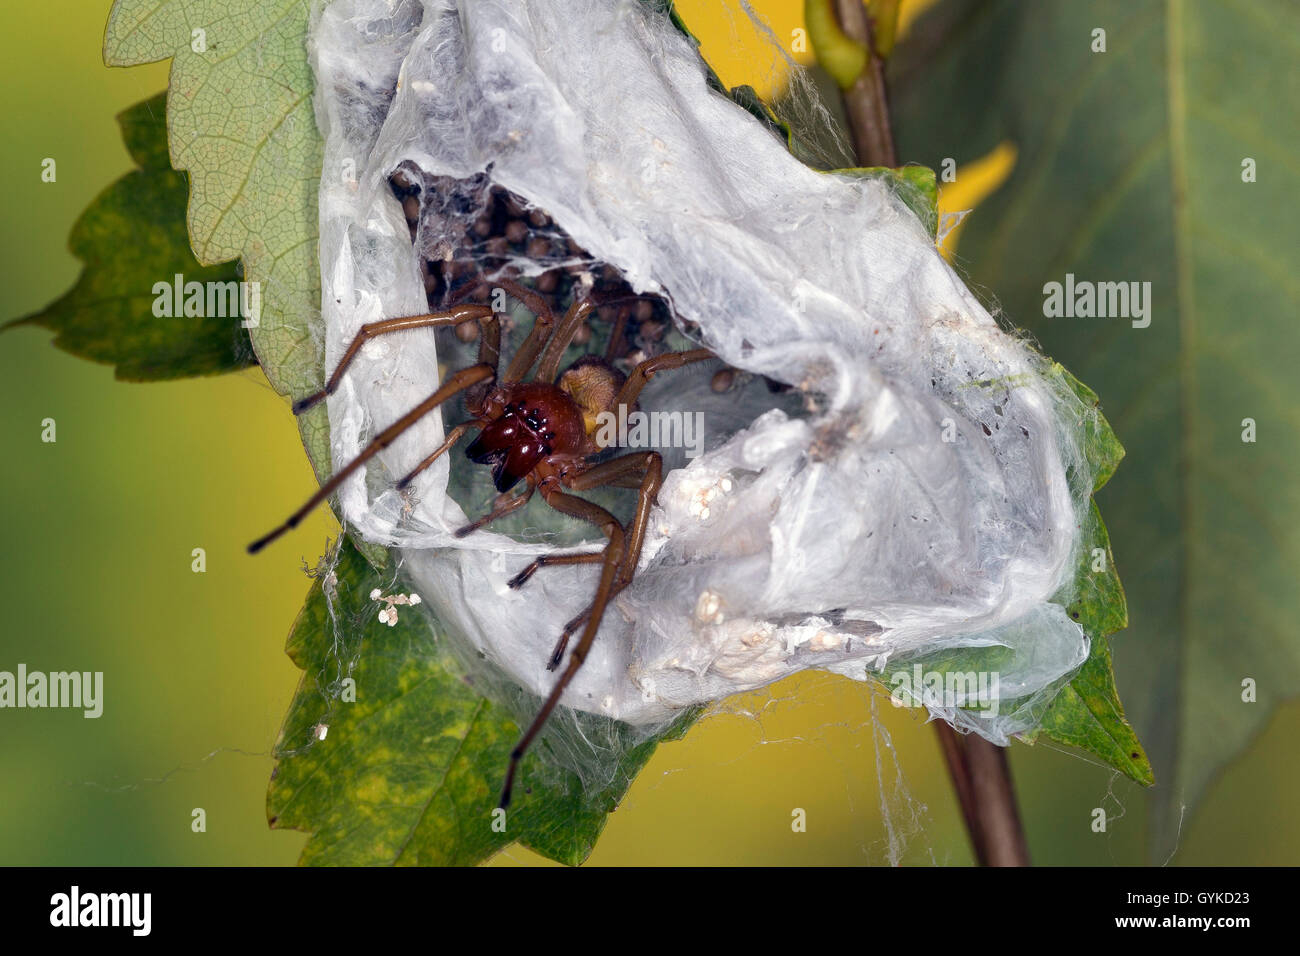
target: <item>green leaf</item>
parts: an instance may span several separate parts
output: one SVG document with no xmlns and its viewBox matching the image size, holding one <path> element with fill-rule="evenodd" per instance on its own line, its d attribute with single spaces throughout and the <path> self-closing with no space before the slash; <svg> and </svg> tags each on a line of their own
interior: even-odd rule
<svg viewBox="0 0 1300 956">
<path fill-rule="evenodd" d="M 611 784 L 592 789 L 548 760 L 543 747 L 534 755 L 505 833 L 493 830 L 491 810 L 518 727 L 462 678 L 437 629 L 407 608 L 398 627 L 379 626 L 367 596 L 380 579 L 352 545 L 345 545 L 327 588 L 318 582 L 290 641 L 289 652 L 305 673 L 276 750 L 280 761 L 267 799 L 273 824 L 310 830 L 304 863 L 467 863 L 480 861 L 514 840 L 569 864 L 584 860 L 610 811 L 655 746 L 654 740 L 627 749 Z M 251 340 L 273 385 L 284 394 L 300 395 L 317 387 L 323 375 L 318 344 L 310 330 L 318 323 L 319 282 L 316 259 L 316 198 L 322 146 L 311 114 L 311 75 L 305 55 L 306 6 L 292 1 L 246 0 L 238 17 L 215 0 L 117 0 L 104 44 L 107 62 L 123 65 L 174 57 L 167 112 L 172 164 L 190 174 L 189 235 L 200 263 L 243 259 L 248 279 L 262 284 L 262 320 Z M 922 198 L 918 214 L 933 216 L 935 189 L 931 170 L 862 171 L 889 177 L 896 187 Z M 322 407 L 300 420 L 305 444 L 319 474 L 329 470 L 327 427 Z M 357 681 L 357 701 L 342 701 L 343 678 Z M 696 715 L 688 713 L 672 730 L 681 733 Z M 627 733 L 605 721 L 601 733 Z M 742 90 L 736 99 L 751 109 Z"/>
<path fill-rule="evenodd" d="M 765 103 L 754 88 L 748 85 L 740 85 L 731 89 L 727 94 L 735 103 L 743 108 L 783 142 L 791 152 L 795 152 L 793 134 L 788 124 L 781 120 L 769 105 Z"/>
<path fill-rule="evenodd" d="M 872 25 L 873 48 L 878 57 L 886 59 L 891 55 L 896 39 L 901 0 L 869 0 L 868 10 Z"/>
<path fill-rule="evenodd" d="M 633 778 L 653 753 L 657 739 L 632 746 L 624 725 L 580 714 L 586 733 L 621 734 L 627 748 L 610 783 L 584 786 L 578 777 L 547 762 L 544 737 L 525 760 L 503 833 L 494 828 L 494 811 L 510 753 L 521 731 L 503 709 L 482 696 L 456 666 L 440 628 L 422 610 L 401 606 L 396 626 L 381 624 L 376 617 L 385 604 L 368 598 L 374 587 L 389 595 L 401 587 L 380 576 L 350 544 L 343 544 L 332 567 L 319 573 L 287 644 L 287 652 L 304 673 L 275 748 L 277 763 L 268 794 L 268 816 L 272 827 L 302 829 L 311 833 L 300 862 L 321 865 L 467 865 L 480 862 L 515 841 L 570 866 L 582 863 Z M 664 737 L 678 737 L 698 714 L 691 712 L 679 719 Z"/>
<path fill-rule="evenodd" d="M 1091 641 L 1089 656 L 1080 670 L 1053 700 L 1035 733 L 1026 737 L 1032 742 L 1040 733 L 1065 744 L 1077 746 L 1095 755 L 1139 783 L 1150 786 L 1155 782 L 1151 765 L 1133 729 L 1127 721 L 1116 689 L 1108 636 L 1128 626 L 1125 596 L 1115 569 L 1106 529 L 1094 502 L 1083 536 L 1082 554 L 1083 566 L 1076 584 L 1077 594 L 1066 610 L 1081 624 Z"/>
<path fill-rule="evenodd" d="M 172 58 L 166 110 L 172 166 L 188 172 L 191 186 L 188 220 L 189 237 L 198 261 L 209 266 L 241 258 L 247 280 L 260 283 L 262 309 L 258 328 L 250 330 L 254 351 L 274 389 L 283 394 L 300 396 L 314 390 L 323 378 L 321 345 L 310 329 L 318 322 L 320 288 L 317 249 L 317 198 L 323 146 L 312 115 L 312 83 L 305 43 L 310 5 L 294 0 L 117 0 L 112 9 L 105 34 L 104 56 L 107 64 L 120 67 Z M 330 473 L 328 424 L 323 405 L 298 419 L 307 450 L 319 476 Z"/>
<path fill-rule="evenodd" d="M 1041 735 L 1087 750 L 1142 785 L 1154 783 L 1151 766 L 1134 731 L 1126 719 L 1115 686 L 1108 636 L 1127 626 L 1126 600 L 1110 550 L 1106 529 L 1094 502 L 1082 528 L 1079 568 L 1073 580 L 1054 599 L 1083 628 L 1090 641 L 1089 655 L 1078 672 L 1057 692 L 1033 730 L 1019 736 L 1031 744 Z M 1125 452 L 1099 409 L 1098 396 L 1058 365 L 1052 369 L 1091 411 L 1084 428 L 1084 453 L 1094 478 L 1094 490 L 1103 486 L 1114 473 Z M 1003 672 L 1010 654 L 1006 648 L 994 646 L 940 652 L 923 658 L 926 672 L 941 674 L 951 672 Z M 1034 702 L 1003 699 L 998 702 L 1003 714 Z M 1005 381 L 972 382 L 972 387 L 1003 386 Z"/>
<path fill-rule="evenodd" d="M 935 236 L 938 226 L 938 187 L 934 169 L 925 166 L 910 165 L 897 168 L 881 167 L 860 167 L 838 170 L 833 172 L 879 179 L 887 184 L 923 223 L 930 234 Z"/>
<path fill-rule="evenodd" d="M 121 113 L 118 118 L 128 150 L 140 168 L 117 180 L 96 198 L 74 224 L 69 243 L 72 252 L 85 265 L 71 290 L 41 311 L 4 326 L 38 325 L 56 332 L 55 345 L 75 355 L 116 366 L 116 376 L 122 380 L 149 381 L 215 374 L 246 367 L 255 361 L 238 309 L 240 276 L 235 264 L 201 267 L 190 250 L 184 217 L 188 191 L 185 175 L 172 170 L 168 162 L 162 93 Z M 155 316 L 155 283 L 164 283 L 170 293 L 177 274 L 214 292 L 213 307 L 202 316 Z"/>
<path fill-rule="evenodd" d="M 1300 7 L 1278 0 L 1239 5 L 1197 0 L 1158 4 L 944 1 L 923 18 L 895 54 L 893 88 L 901 154 L 916 161 L 974 160 L 1005 139 L 1017 145 L 1018 161 L 1006 185 L 969 217 L 960 251 L 977 284 L 996 293 L 1009 316 L 1100 391 L 1131 455 L 1099 498 L 1107 515 L 1133 610 L 1133 627 L 1115 647 L 1121 688 L 1162 783 L 1153 792 L 1151 858 L 1164 860 L 1175 847 L 1184 804 L 1193 808 L 1218 770 L 1243 751 L 1300 683 L 1300 644 L 1293 636 L 1300 605 L 1294 570 L 1299 564 L 1300 466 L 1294 453 L 1300 402 L 1289 388 L 1300 354 L 1293 326 L 1300 290 L 1286 253 L 1300 246 L 1300 217 L 1293 180 L 1300 137 L 1294 57 Z M 1135 329 L 1127 319 L 1044 318 L 1044 284 L 1064 281 L 1068 272 L 1080 280 L 1151 282 L 1151 325 Z M 1257 703 L 1242 702 L 1246 678 L 1257 681 Z M 1256 421 L 1258 442 L 1242 442 L 1246 418 Z M 1257 164 L 1256 183 L 1242 180 L 1247 157 Z M 1098 28 L 1105 30 L 1106 52 L 1092 52 Z M 1083 676 L 1097 676 L 1107 662 L 1098 659 Z"/>
<path fill-rule="evenodd" d="M 173 58 L 166 112 L 172 165 L 189 173 L 188 231 L 198 261 L 213 264 L 241 258 L 249 281 L 262 285 L 261 323 L 252 333 L 252 345 L 272 385 L 283 394 L 299 396 L 319 388 L 325 374 L 317 335 L 320 289 L 317 256 L 317 198 L 323 145 L 312 116 L 312 77 L 305 52 L 309 5 L 293 0 L 243 0 L 235 13 L 225 0 L 116 0 L 106 32 L 105 62 L 122 66 Z M 608 813 L 655 745 L 655 740 L 626 751 L 612 784 L 592 790 L 547 765 L 541 747 L 532 759 L 540 778 L 531 797 L 517 797 L 508 834 L 484 833 L 467 815 L 479 799 L 490 810 L 517 730 L 496 708 L 444 670 L 450 660 L 430 649 L 428 623 L 420 622 L 407 647 L 388 644 L 409 628 L 381 629 L 374 646 L 389 646 L 387 658 L 357 651 L 354 663 L 374 678 L 367 685 L 376 699 L 392 702 L 381 710 L 384 721 L 399 713 L 404 720 L 386 728 L 400 737 L 403 723 L 436 731 L 434 740 L 361 736 L 353 760 L 373 776 L 339 775 L 337 788 L 319 780 L 295 784 L 294 768 L 312 765 L 307 754 L 328 753 L 329 741 L 304 751 L 304 718 L 313 717 L 312 702 L 300 695 L 286 725 L 286 747 L 270 799 L 280 826 L 301 826 L 320 835 L 308 844 L 305 860 L 321 862 L 400 860 L 404 862 L 471 862 L 515 839 L 561 861 L 575 863 L 585 858 Z M 415 747 L 420 760 L 444 760 L 446 781 L 427 795 L 428 806 L 399 844 L 383 844 L 379 833 L 393 834 L 394 818 L 366 803 L 373 787 L 403 789 L 411 765 L 394 760 L 397 753 Z M 290 650 L 302 662 L 323 651 L 319 641 L 356 641 L 361 631 L 327 629 L 319 608 L 308 606 Z M 330 473 L 328 425 L 323 404 L 298 419 L 304 443 L 319 477 Z M 422 723 L 419 712 L 403 710 L 398 689 L 411 673 L 442 692 Z M 383 550 L 361 545 L 373 565 L 383 564 Z M 350 544 L 346 553 L 354 576 L 363 571 Z M 446 753 L 447 739 L 461 741 L 455 755 Z M 626 728 L 605 727 L 605 735 L 627 734 Z M 312 671 L 304 679 L 305 694 L 317 678 Z M 406 656 L 418 644 L 424 656 Z M 325 711 L 317 707 L 311 729 Z M 279 802 L 291 785 L 295 795 Z"/>
<path fill-rule="evenodd" d="M 1041 734 L 1088 751 L 1142 785 L 1153 785 L 1154 777 L 1150 763 L 1122 708 L 1116 686 L 1108 636 L 1128 626 L 1126 598 L 1115 566 L 1105 525 L 1094 501 L 1083 529 L 1080 551 L 1080 566 L 1069 596 L 1059 597 L 1073 619 L 1079 622 L 1090 640 L 1090 653 L 1082 668 L 1053 700 L 1036 731 L 1024 737 L 1031 743 Z M 1100 412 L 1098 396 L 1059 365 L 1058 369 L 1079 399 L 1095 412 L 1085 426 L 1084 454 L 1094 474 L 1094 491 L 1104 486 L 1115 472 L 1125 452 L 1107 421 Z"/>
<path fill-rule="evenodd" d="M 1056 368 L 1077 397 L 1089 408 L 1093 410 L 1093 415 L 1085 424 L 1083 453 L 1094 474 L 1094 492 L 1106 485 L 1117 469 L 1125 451 L 1107 420 L 1100 411 L 1100 399 L 1096 392 L 1081 382 L 1062 366 L 1058 364 Z"/>
<path fill-rule="evenodd" d="M 805 21 L 818 64 L 831 76 L 842 90 L 849 90 L 870 64 L 870 51 L 844 33 L 840 26 L 831 0 L 805 0 Z"/>
</svg>

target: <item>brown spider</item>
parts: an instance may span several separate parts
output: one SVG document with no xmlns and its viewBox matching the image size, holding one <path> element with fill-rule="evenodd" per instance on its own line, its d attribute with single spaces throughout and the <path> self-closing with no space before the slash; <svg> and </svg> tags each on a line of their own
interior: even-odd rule
<svg viewBox="0 0 1300 956">
<path fill-rule="evenodd" d="M 504 278 L 496 283 L 534 312 L 535 324 L 503 374 L 499 376 L 500 318 L 486 305 L 460 305 L 443 312 L 383 320 L 362 326 L 323 389 L 293 404 L 298 415 L 334 392 L 350 363 L 367 340 L 390 332 L 477 322 L 480 328 L 479 363 L 454 373 L 427 398 L 379 434 L 355 458 L 340 469 L 287 521 L 248 547 L 252 554 L 294 527 L 349 476 L 427 414 L 462 391 L 473 420 L 452 427 L 444 442 L 396 485 L 401 490 L 475 426 L 481 431 L 465 451 L 473 462 L 491 465 L 498 496 L 488 514 L 455 531 L 459 538 L 525 506 L 536 490 L 554 510 L 597 526 L 608 540 L 604 551 L 539 556 L 508 582 L 518 589 L 542 566 L 601 564 L 601 573 L 593 602 L 566 625 L 549 659 L 548 671 L 558 668 L 573 633 L 584 627 L 555 685 L 511 754 L 499 805 L 508 806 L 518 764 L 588 655 L 609 601 L 632 581 L 641 551 L 649 515 L 662 481 L 662 459 L 658 452 L 633 452 L 598 463 L 592 461 L 602 450 L 593 438 L 600 413 L 632 408 L 645 384 L 655 373 L 714 358 L 707 349 L 668 353 L 639 362 L 626 377 L 606 361 L 592 355 L 583 356 L 560 375 L 562 355 L 593 306 L 589 299 L 576 299 L 559 322 L 541 296 Z M 640 490 L 635 515 L 626 527 L 604 508 L 562 490 L 585 491 L 602 486 L 636 487 Z M 521 480 L 527 484 L 520 493 L 507 494 Z M 536 375 L 525 381 L 540 357 Z"/>
</svg>

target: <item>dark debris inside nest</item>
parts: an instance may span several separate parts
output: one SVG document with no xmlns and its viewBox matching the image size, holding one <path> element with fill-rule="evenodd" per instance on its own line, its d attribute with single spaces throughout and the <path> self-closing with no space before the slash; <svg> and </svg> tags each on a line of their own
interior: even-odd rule
<svg viewBox="0 0 1300 956">
<path fill-rule="evenodd" d="M 390 186 L 404 213 L 413 243 L 426 255 L 421 264 L 429 309 L 438 312 L 463 303 L 491 303 L 495 279 L 512 279 L 538 293 L 558 317 L 578 296 L 587 295 L 597 306 L 590 320 L 580 327 L 572 344 L 577 350 L 599 354 L 624 372 L 649 357 L 692 345 L 698 330 L 690 321 L 675 321 L 670 301 L 660 294 L 637 294 L 614 266 L 598 261 L 572 240 L 543 210 L 528 205 L 521 197 L 489 181 L 485 174 L 466 180 L 429 175 L 406 162 L 389 177 Z M 713 374 L 713 391 L 723 393 L 744 382 L 747 374 L 725 366 Z M 463 343 L 473 343 L 479 335 L 477 323 L 467 322 L 456 327 L 454 335 Z M 541 273 L 525 277 L 520 263 L 542 267 Z M 784 390 L 782 383 L 768 382 L 773 391 Z"/>
</svg>

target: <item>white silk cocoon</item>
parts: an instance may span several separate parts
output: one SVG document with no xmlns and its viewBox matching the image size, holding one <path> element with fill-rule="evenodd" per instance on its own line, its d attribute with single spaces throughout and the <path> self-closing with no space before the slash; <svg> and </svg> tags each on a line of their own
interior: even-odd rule
<svg viewBox="0 0 1300 956">
<path fill-rule="evenodd" d="M 363 322 L 427 311 L 419 258 L 387 179 L 402 162 L 457 181 L 482 174 L 547 212 L 583 249 L 620 270 L 636 291 L 668 295 L 679 318 L 698 324 L 697 339 L 733 367 L 794 385 L 809 400 L 809 414 L 722 405 L 698 374 L 664 373 L 656 400 L 742 421 L 706 430 L 705 452 L 667 474 L 635 581 L 611 604 L 593 650 L 562 703 L 651 731 L 688 706 L 759 687 L 808 667 L 884 682 L 915 663 L 998 648 L 999 713 L 982 716 L 950 700 L 930 702 L 932 712 L 998 742 L 1027 729 L 1088 653 L 1088 638 L 1064 610 L 1081 556 L 1079 536 L 1093 482 L 1081 444 L 1089 414 L 1053 366 L 1000 328 L 941 257 L 918 219 L 880 181 L 807 169 L 751 115 L 709 87 L 696 48 L 659 13 L 631 0 L 335 0 L 316 15 L 310 42 L 326 156 L 319 198 L 325 368 L 332 369 Z M 340 489 L 342 515 L 364 539 L 398 549 L 404 574 L 465 653 L 539 696 L 553 685 L 545 663 L 563 624 L 592 600 L 598 570 L 588 566 L 543 569 L 519 592 L 505 582 L 536 554 L 560 548 L 484 530 L 456 540 L 467 514 L 447 492 L 449 469 L 466 466 L 459 447 L 428 471 L 405 498 L 392 485 L 443 439 L 443 417 L 432 413 Z M 373 435 L 431 393 L 440 379 L 435 335 L 421 330 L 369 343 L 328 405 L 335 468 L 353 458 Z"/>
</svg>

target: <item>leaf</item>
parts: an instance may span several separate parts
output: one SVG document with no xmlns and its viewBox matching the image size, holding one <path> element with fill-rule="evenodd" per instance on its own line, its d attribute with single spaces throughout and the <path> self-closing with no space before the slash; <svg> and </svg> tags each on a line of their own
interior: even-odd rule
<svg viewBox="0 0 1300 956">
<path fill-rule="evenodd" d="M 739 85 L 725 92 L 735 103 L 743 108 L 783 142 L 792 153 L 796 150 L 792 131 L 787 123 L 781 120 L 769 105 L 765 103 L 754 88 L 749 85 Z"/>
<path fill-rule="evenodd" d="M 846 35 L 841 28 L 832 0 L 806 0 L 804 14 L 810 42 L 815 52 L 818 65 L 832 77 L 841 90 L 849 90 L 870 64 L 870 50 Z"/>
<path fill-rule="evenodd" d="M 925 166 L 910 165 L 897 168 L 881 167 L 861 167 L 838 170 L 834 172 L 880 179 L 885 182 L 922 222 L 931 236 L 936 233 L 938 226 L 938 187 L 934 170 Z"/>
<path fill-rule="evenodd" d="M 395 627 L 378 623 L 377 612 L 386 605 L 368 598 L 376 586 L 386 595 L 394 590 L 349 543 L 343 545 L 331 570 L 318 576 L 288 642 L 287 653 L 304 672 L 275 748 L 277 763 L 268 794 L 268 816 L 272 827 L 304 829 L 311 834 L 300 862 L 324 865 L 471 865 L 517 841 L 557 861 L 576 866 L 588 856 L 610 813 L 656 747 L 655 739 L 629 748 L 620 761 L 613 783 L 585 786 L 576 775 L 544 764 L 544 739 L 525 760 L 503 833 L 494 829 L 494 811 L 509 755 L 521 731 L 502 709 L 482 696 L 456 668 L 441 630 L 416 608 L 402 607 Z M 585 716 L 589 730 L 628 734 L 622 725 Z M 691 712 L 678 720 L 668 736 L 680 735 L 697 715 Z M 354 702 L 346 702 L 345 680 L 355 681 Z"/>
<path fill-rule="evenodd" d="M 1079 567 L 1074 579 L 1054 599 L 1082 626 L 1090 641 L 1089 657 L 1052 699 L 1033 730 L 1019 736 L 1031 744 L 1041 735 L 1087 750 L 1142 785 L 1154 783 L 1151 766 L 1134 731 L 1125 718 L 1115 686 L 1108 636 L 1127 626 L 1126 601 L 1100 514 L 1093 502 L 1082 530 Z M 1112 476 L 1125 452 L 1099 409 L 1097 395 L 1058 365 L 1053 369 L 1092 412 L 1084 427 L 1084 453 L 1094 477 L 1094 490 L 1103 486 Z M 927 673 L 1005 673 L 1012 654 L 1004 647 L 996 646 L 943 651 L 923 658 Z M 1031 699 L 1003 699 L 998 702 L 1003 714 L 1038 705 Z M 987 387 L 994 382 L 975 382 L 974 387 Z"/>
<path fill-rule="evenodd" d="M 318 388 L 323 380 L 323 355 L 313 329 L 320 324 L 316 205 L 323 146 L 312 115 L 312 77 L 305 52 L 309 5 L 293 0 L 242 0 L 234 11 L 226 0 L 116 0 L 104 39 L 106 63 L 122 66 L 173 58 L 167 113 L 171 163 L 190 175 L 189 236 L 199 262 L 214 264 L 241 257 L 248 278 L 262 288 L 261 323 L 252 333 L 252 345 L 272 385 L 283 394 L 300 396 Z M 431 653 L 407 661 L 404 648 L 392 648 L 389 659 L 360 654 L 356 661 L 373 669 L 377 695 L 415 669 L 427 686 L 447 691 L 424 724 L 407 712 L 415 727 L 434 727 L 440 736 L 460 733 L 459 758 L 447 760 L 447 786 L 430 795 L 430 807 L 392 858 L 408 862 L 465 862 L 481 859 L 514 838 L 565 863 L 585 858 L 606 816 L 653 748 L 653 740 L 626 753 L 615 783 L 601 789 L 581 788 L 573 777 L 552 779 L 512 811 L 511 836 L 484 835 L 463 818 L 479 796 L 494 795 L 517 729 L 476 693 L 438 670 L 447 661 Z M 366 780 L 342 774 L 339 789 L 322 792 L 303 785 L 277 821 L 325 834 L 307 845 L 306 860 L 337 862 L 374 854 L 382 813 L 366 815 L 370 787 L 401 787 L 410 765 L 389 762 L 396 742 L 377 736 L 354 758 L 375 775 Z M 320 478 L 330 473 L 328 425 L 323 404 L 298 419 L 304 444 Z M 308 608 L 293 652 L 306 660 L 318 641 L 334 639 L 319 613 Z M 292 781 L 299 754 L 287 750 L 270 796 L 273 806 Z M 286 725 L 287 740 L 304 741 L 300 720 L 311 711 L 300 698 Z M 372 564 L 382 564 L 387 552 L 362 545 Z M 429 640 L 426 623 L 411 640 Z"/>
<path fill-rule="evenodd" d="M 892 52 L 897 33 L 901 0 L 869 0 L 868 11 L 872 22 L 873 44 L 876 55 L 886 60 Z"/>
<path fill-rule="evenodd" d="M 367 595 L 380 578 L 349 543 L 328 580 L 334 604 L 318 582 L 290 640 L 289 653 L 305 672 L 277 747 L 278 766 L 267 799 L 273 825 L 310 831 L 303 861 L 319 863 L 473 863 L 515 840 L 566 863 L 584 860 L 614 805 L 657 744 L 652 740 L 626 751 L 610 785 L 590 786 L 547 762 L 542 748 L 532 755 L 517 801 L 504 834 L 493 830 L 491 812 L 517 728 L 502 711 L 461 678 L 436 626 L 406 609 L 393 629 L 376 623 Z M 174 57 L 167 107 L 171 163 L 190 175 L 189 235 L 199 261 L 211 264 L 242 257 L 248 279 L 262 284 L 262 317 L 251 341 L 272 383 L 281 393 L 299 395 L 316 388 L 323 376 L 319 344 L 311 329 L 319 324 L 315 207 L 322 147 L 311 113 L 311 75 L 305 54 L 306 6 L 294 0 L 244 0 L 236 13 L 217 0 L 117 0 L 104 43 L 106 61 L 117 66 Z M 300 420 L 305 445 L 320 475 L 330 468 L 324 406 Z M 357 681 L 357 700 L 343 702 L 343 679 Z M 687 713 L 670 732 L 681 733 L 696 715 Z M 617 725 L 603 723 L 602 733 L 619 734 Z"/>
<path fill-rule="evenodd" d="M 68 244 L 85 267 L 71 290 L 41 311 L 4 326 L 38 325 L 56 332 L 54 344 L 74 355 L 116 366 L 116 378 L 133 381 L 152 381 L 215 374 L 246 367 L 255 361 L 238 309 L 240 276 L 235 264 L 201 267 L 190 250 L 184 217 L 188 190 L 185 176 L 171 169 L 167 156 L 162 93 L 124 111 L 117 117 L 128 150 L 140 168 L 119 179 L 100 194 L 76 221 Z M 154 316 L 155 284 L 162 282 L 170 293 L 177 274 L 214 292 L 213 307 L 203 316 Z"/>
<path fill-rule="evenodd" d="M 1056 368 L 1062 375 L 1066 383 L 1085 406 L 1094 410 L 1093 416 L 1085 422 L 1084 439 L 1084 455 L 1094 474 L 1094 492 L 1104 487 L 1115 473 L 1125 452 L 1109 423 L 1101 413 L 1099 395 L 1076 378 L 1067 370 L 1058 364 Z"/>
<path fill-rule="evenodd" d="M 979 3 L 943 0 L 895 53 L 893 86 L 901 154 L 918 161 L 973 160 L 1006 138 L 1015 141 L 1020 160 L 1003 188 L 969 218 L 960 249 L 978 284 L 996 292 L 1013 321 L 1029 328 L 1046 348 L 1100 390 L 1131 456 L 1101 495 L 1133 610 L 1133 628 L 1115 648 L 1124 695 L 1162 783 L 1153 793 L 1151 858 L 1166 859 L 1175 847 L 1183 806 L 1194 807 L 1219 769 L 1243 751 L 1300 683 L 1300 643 L 1293 638 L 1300 602 L 1294 579 L 1300 556 L 1295 440 L 1298 402 L 1290 382 L 1300 354 L 1292 327 L 1299 289 L 1285 252 L 1300 247 L 1294 172 L 1300 137 L 1294 57 L 1300 9 L 1289 3 Z M 1069 274 L 1082 281 L 1150 281 L 1151 325 L 1134 329 L 1128 319 L 1044 318 L 1044 285 Z M 1256 680 L 1258 703 L 1243 703 L 1243 680 Z M 1256 421 L 1258 442 L 1242 442 L 1246 418 Z M 1242 181 L 1244 159 L 1257 163 L 1257 182 Z M 1105 29 L 1106 53 L 1091 52 L 1098 28 Z"/>
<path fill-rule="evenodd" d="M 258 328 L 250 330 L 254 350 L 273 387 L 282 394 L 300 396 L 314 390 L 323 378 L 321 345 L 310 331 L 320 315 L 316 201 L 323 146 L 312 115 L 312 80 L 305 45 L 310 4 L 294 0 L 117 0 L 110 13 L 103 54 L 108 65 L 125 66 L 173 58 L 166 108 L 172 166 L 189 172 L 191 192 L 188 214 L 189 237 L 198 261 L 208 266 L 242 258 L 246 280 L 260 283 L 262 309 Z M 298 419 L 304 443 L 319 476 L 330 473 L 328 424 L 323 405 Z"/>
<path fill-rule="evenodd" d="M 1125 597 L 1114 564 L 1105 527 L 1094 502 L 1084 530 L 1082 552 L 1084 563 L 1077 582 L 1078 596 L 1066 607 L 1071 616 L 1082 625 L 1091 642 L 1089 657 L 1080 670 L 1053 700 L 1035 733 L 1026 737 L 1032 742 L 1040 733 L 1065 744 L 1076 746 L 1093 753 L 1140 784 L 1151 786 L 1155 781 L 1150 762 L 1126 717 L 1116 689 L 1108 636 L 1128 626 Z M 1092 571 L 1098 550 L 1104 563 L 1102 570 Z"/>
<path fill-rule="evenodd" d="M 1072 618 L 1080 623 L 1090 640 L 1090 653 L 1082 668 L 1056 696 L 1034 732 L 1024 737 L 1031 743 L 1041 734 L 1092 753 L 1140 784 L 1151 786 L 1155 781 L 1149 760 L 1126 717 L 1117 691 L 1108 637 L 1128 626 L 1126 598 L 1116 570 L 1105 525 L 1094 501 L 1082 533 L 1080 566 L 1072 588 L 1072 597 L 1060 596 Z M 1085 427 L 1084 454 L 1095 476 L 1094 491 L 1104 486 L 1115 472 L 1125 452 L 1105 418 L 1100 414 L 1098 396 L 1058 365 L 1066 381 L 1087 407 L 1097 410 Z"/>
</svg>

